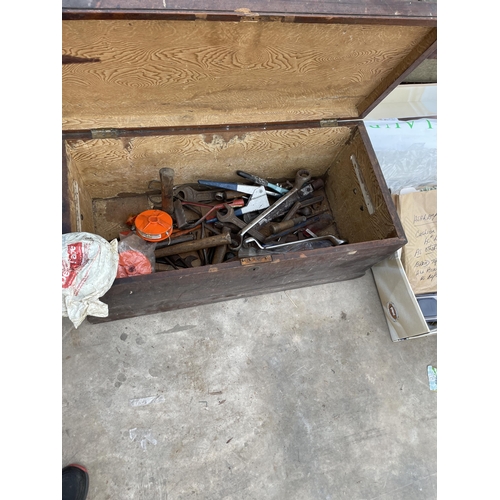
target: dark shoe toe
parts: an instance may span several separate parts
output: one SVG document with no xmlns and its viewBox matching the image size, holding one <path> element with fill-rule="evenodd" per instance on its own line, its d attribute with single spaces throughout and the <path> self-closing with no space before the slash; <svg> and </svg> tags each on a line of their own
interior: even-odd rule
<svg viewBox="0 0 500 500">
<path fill-rule="evenodd" d="M 82 466 L 76 464 L 72 464 L 62 468 L 62 500 L 85 500 L 87 496 L 89 483 L 88 471 Z"/>
</svg>

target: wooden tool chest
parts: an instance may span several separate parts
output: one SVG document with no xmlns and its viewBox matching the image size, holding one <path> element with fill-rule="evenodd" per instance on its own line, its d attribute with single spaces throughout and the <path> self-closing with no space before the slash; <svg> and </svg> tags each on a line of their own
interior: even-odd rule
<svg viewBox="0 0 500 500">
<path fill-rule="evenodd" d="M 398 83 L 435 50 L 437 38 L 435 4 L 404 2 L 373 4 L 371 15 L 367 3 L 347 2 L 270 2 L 251 2 L 251 9 L 231 1 L 182 3 L 182 11 L 173 1 L 93 1 L 63 0 L 63 49 L 62 88 L 63 232 L 85 231 L 98 234 L 109 240 L 117 238 L 129 214 L 149 208 L 147 194 L 150 181 L 158 178 L 159 168 L 173 168 L 175 184 L 195 183 L 201 179 L 241 182 L 235 171 L 243 170 L 268 179 L 294 179 L 296 171 L 302 168 L 323 179 L 326 203 L 336 222 L 327 230 L 349 242 L 343 245 L 304 251 L 277 252 L 270 256 L 118 279 L 102 299 L 109 307 L 108 318 L 88 317 L 90 322 L 102 322 L 278 291 L 356 278 L 403 246 L 406 239 L 362 120 Z"/>
</svg>

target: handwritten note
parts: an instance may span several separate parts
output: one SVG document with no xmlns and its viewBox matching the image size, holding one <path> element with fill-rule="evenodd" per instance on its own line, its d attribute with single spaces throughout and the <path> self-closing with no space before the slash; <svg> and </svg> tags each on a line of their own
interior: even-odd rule
<svg viewBox="0 0 500 500">
<path fill-rule="evenodd" d="M 398 203 L 398 210 L 408 242 L 402 249 L 402 263 L 410 283 L 415 294 L 437 292 L 437 189 L 410 193 L 399 196 Z"/>
</svg>

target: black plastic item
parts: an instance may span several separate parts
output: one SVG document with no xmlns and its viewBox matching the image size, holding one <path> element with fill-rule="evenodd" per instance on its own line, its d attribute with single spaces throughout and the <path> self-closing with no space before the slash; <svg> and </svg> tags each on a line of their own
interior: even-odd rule
<svg viewBox="0 0 500 500">
<path fill-rule="evenodd" d="M 424 317 L 427 322 L 437 322 L 437 293 L 432 293 L 430 294 L 424 294 L 416 296 L 417 301 Z"/>
<path fill-rule="evenodd" d="M 87 470 L 83 466 L 75 464 L 70 464 L 62 469 L 62 500 L 86 500 L 89 486 L 89 478 Z"/>
</svg>

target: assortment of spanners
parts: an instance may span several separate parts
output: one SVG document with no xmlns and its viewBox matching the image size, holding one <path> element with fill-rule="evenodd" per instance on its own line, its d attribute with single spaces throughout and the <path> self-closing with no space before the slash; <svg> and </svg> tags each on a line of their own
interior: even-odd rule
<svg viewBox="0 0 500 500">
<path fill-rule="evenodd" d="M 160 191 L 151 191 L 156 181 L 149 182 L 149 200 L 159 209 L 168 210 L 174 221 L 174 229 L 168 240 L 157 245 L 155 252 L 157 271 L 210 264 L 219 264 L 225 261 L 254 255 L 317 248 L 327 245 L 341 245 L 348 242 L 333 234 L 335 224 L 322 190 L 324 186 L 322 178 L 312 178 L 309 170 L 301 169 L 297 171 L 294 182 L 274 182 L 237 169 L 236 174 L 250 183 L 221 182 L 213 180 L 198 180 L 197 184 L 187 184 L 173 185 L 171 169 L 161 169 L 160 174 Z M 324 232 L 318 236 L 315 231 Z M 157 199 L 161 193 L 161 202 Z"/>
</svg>

